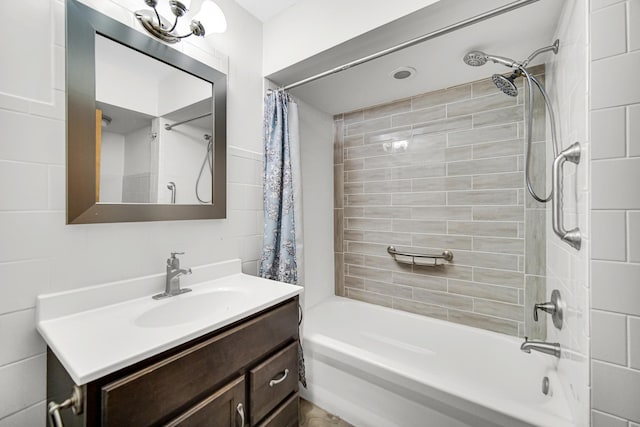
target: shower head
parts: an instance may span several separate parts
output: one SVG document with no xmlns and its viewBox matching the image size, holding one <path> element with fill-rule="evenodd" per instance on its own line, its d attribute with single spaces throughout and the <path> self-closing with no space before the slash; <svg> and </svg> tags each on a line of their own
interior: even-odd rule
<svg viewBox="0 0 640 427">
<path fill-rule="evenodd" d="M 493 55 L 489 55 L 481 51 L 470 51 L 463 57 L 463 61 L 468 65 L 473 66 L 481 66 L 486 64 L 489 60 L 495 63 L 499 63 L 511 68 L 515 68 L 519 65 L 516 61 L 509 58 Z"/>
<path fill-rule="evenodd" d="M 512 73 L 509 77 L 499 74 L 495 74 L 491 77 L 493 82 L 497 87 L 497 88 L 507 95 L 514 97 L 518 96 L 518 90 L 514 82 L 516 78 L 521 75 L 518 73 Z"/>
</svg>

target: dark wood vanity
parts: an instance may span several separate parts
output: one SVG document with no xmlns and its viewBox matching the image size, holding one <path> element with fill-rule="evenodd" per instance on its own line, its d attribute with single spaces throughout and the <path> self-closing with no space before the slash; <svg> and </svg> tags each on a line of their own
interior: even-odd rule
<svg viewBox="0 0 640 427">
<path fill-rule="evenodd" d="M 260 426 L 285 427 L 298 426 L 298 296 L 221 329 L 81 386 L 83 397 L 83 412 L 77 415 L 68 410 L 61 411 L 64 426 L 88 427 L 93 426 L 115 427 L 136 426 Z M 74 383 L 51 350 L 47 351 L 47 401 L 64 401 L 71 393 Z"/>
</svg>

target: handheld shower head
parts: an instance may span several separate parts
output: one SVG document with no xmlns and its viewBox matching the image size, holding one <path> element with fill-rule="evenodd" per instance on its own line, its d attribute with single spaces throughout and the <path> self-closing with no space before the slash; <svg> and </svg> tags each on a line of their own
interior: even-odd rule
<svg viewBox="0 0 640 427">
<path fill-rule="evenodd" d="M 514 60 L 509 58 L 493 55 L 489 55 L 481 51 L 470 51 L 463 57 L 463 61 L 468 65 L 473 66 L 481 66 L 486 64 L 489 60 L 495 63 L 498 63 L 506 66 L 510 68 L 514 68 L 518 66 L 518 63 Z"/>
</svg>

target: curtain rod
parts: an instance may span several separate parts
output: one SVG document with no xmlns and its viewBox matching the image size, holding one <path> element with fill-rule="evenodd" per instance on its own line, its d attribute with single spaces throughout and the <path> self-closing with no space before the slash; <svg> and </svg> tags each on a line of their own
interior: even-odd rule
<svg viewBox="0 0 640 427">
<path fill-rule="evenodd" d="M 200 116 L 184 120 L 176 123 L 170 124 L 165 124 L 164 126 L 166 130 L 172 130 L 172 128 L 180 125 L 212 115 L 212 113 L 208 113 Z"/>
<path fill-rule="evenodd" d="M 277 91 L 285 91 L 314 81 L 365 63 L 435 38 L 500 15 L 530 4 L 540 0 L 518 0 L 489 11 L 461 21 L 410 40 L 353 61 L 326 71 L 290 84 L 278 88 Z"/>
</svg>

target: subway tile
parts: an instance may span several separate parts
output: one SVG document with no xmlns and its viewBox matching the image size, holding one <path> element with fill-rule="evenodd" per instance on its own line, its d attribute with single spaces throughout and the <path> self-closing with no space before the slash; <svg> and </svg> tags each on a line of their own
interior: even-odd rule
<svg viewBox="0 0 640 427">
<path fill-rule="evenodd" d="M 418 168 L 423 168 L 425 163 L 430 163 L 437 168 L 444 169 L 442 163 L 444 159 L 444 149 L 440 149 L 431 154 L 422 153 L 414 154 L 408 153 L 365 158 L 364 161 L 364 169 L 397 168 L 393 171 L 401 170 L 421 162 Z M 399 176 L 394 176 L 394 179 L 403 179 Z"/>
<path fill-rule="evenodd" d="M 611 70 L 622 70 L 635 69 L 640 61 L 640 51 L 634 51 L 634 52 L 595 61 L 591 63 L 591 108 L 596 109 L 612 107 L 636 103 L 640 103 L 640 82 L 634 80 L 621 85 L 617 79 L 611 78 Z"/>
<path fill-rule="evenodd" d="M 474 312 L 477 313 L 518 321 L 524 321 L 524 307 L 519 305 L 505 303 L 481 299 L 474 299 Z"/>
<path fill-rule="evenodd" d="M 394 193 L 411 192 L 412 188 L 412 181 L 408 180 L 400 180 L 396 181 L 382 181 L 364 182 L 364 193 Z"/>
<path fill-rule="evenodd" d="M 449 163 L 447 166 L 447 176 L 464 175 L 473 175 L 506 172 L 513 172 L 518 170 L 518 166 L 517 157 L 501 157 L 503 158 L 486 159 L 455 162 Z"/>
<path fill-rule="evenodd" d="M 344 123 L 341 119 L 340 121 L 334 121 L 333 149 L 334 153 L 334 164 L 341 164 L 344 159 L 343 155 L 344 147 Z"/>
<path fill-rule="evenodd" d="M 419 206 L 442 205 L 446 204 L 446 192 L 426 192 L 422 193 L 418 192 L 410 192 L 412 193 L 400 194 L 392 194 L 392 205 L 407 206 Z"/>
<path fill-rule="evenodd" d="M 622 365 L 626 365 L 627 361 L 627 321 L 626 316 L 617 314 L 592 310 L 591 315 L 591 354 L 594 359 Z"/>
<path fill-rule="evenodd" d="M 527 209 L 525 212 L 525 248 L 526 258 L 525 273 L 543 276 L 546 274 L 546 221 L 546 212 L 542 210 Z"/>
<path fill-rule="evenodd" d="M 368 108 L 363 111 L 364 120 L 368 120 L 407 112 L 411 110 L 411 101 L 410 97 L 405 99 Z"/>
<path fill-rule="evenodd" d="M 467 310 L 471 311 L 473 308 L 473 299 L 471 298 L 458 295 L 415 288 L 414 291 L 413 299 L 420 302 L 451 308 L 462 310 Z"/>
<path fill-rule="evenodd" d="M 412 234 L 412 245 L 417 247 L 437 249 L 443 250 L 448 249 L 471 250 L 472 244 L 472 238 L 465 236 L 439 235 L 425 234 Z"/>
<path fill-rule="evenodd" d="M 473 220 L 478 221 L 524 221 L 524 208 L 521 206 L 473 206 Z"/>
<path fill-rule="evenodd" d="M 392 220 L 388 219 L 382 219 L 360 218 L 347 218 L 345 223 L 347 230 L 360 230 L 383 231 L 391 231 Z"/>
<path fill-rule="evenodd" d="M 636 317 L 629 317 L 629 367 L 636 369 L 640 369 L 640 318 Z"/>
<path fill-rule="evenodd" d="M 516 123 L 512 123 L 510 124 L 506 124 L 461 131 L 449 133 L 448 136 L 448 144 L 450 147 L 464 145 L 476 144 L 504 140 L 518 139 L 518 127 Z"/>
<path fill-rule="evenodd" d="M 343 165 L 334 165 L 334 208 L 343 208 L 344 192 L 344 170 Z"/>
<path fill-rule="evenodd" d="M 364 208 L 360 207 L 346 207 L 343 209 L 344 213 L 344 217 L 347 218 L 359 218 L 364 217 Z"/>
<path fill-rule="evenodd" d="M 388 155 L 387 151 L 385 151 L 384 146 L 381 142 L 380 144 L 370 144 L 352 147 L 346 149 L 346 159 L 354 159 Z"/>
<path fill-rule="evenodd" d="M 432 220 L 436 219 L 453 220 L 464 220 L 471 219 L 472 215 L 472 207 L 463 207 L 457 206 L 453 207 L 443 207 L 433 206 L 431 207 L 419 207 L 411 208 L 410 213 L 410 217 L 413 219 L 427 219 Z"/>
<path fill-rule="evenodd" d="M 411 272 L 412 268 L 410 264 L 401 263 L 394 260 L 391 256 L 386 253 L 386 245 L 385 247 L 384 256 L 368 255 L 365 256 L 365 266 L 374 268 L 379 269 L 383 269 L 391 273 L 394 272 Z M 390 282 L 389 280 L 374 279 L 376 280 Z"/>
<path fill-rule="evenodd" d="M 637 397 L 640 396 L 640 371 L 636 371 L 629 369 L 596 361 L 592 361 L 592 407 L 597 410 L 625 418 L 629 420 L 636 421 L 640 421 L 640 408 Z M 611 385 L 615 385 L 615 392 L 612 392 Z"/>
<path fill-rule="evenodd" d="M 369 292 L 362 290 L 357 289 L 347 288 L 347 296 L 350 298 L 365 302 L 387 307 L 392 307 L 392 297 L 386 295 L 382 295 Z"/>
<path fill-rule="evenodd" d="M 364 264 L 364 256 L 360 254 L 345 253 L 344 252 L 343 257 L 344 264 L 360 265 L 363 266 Z"/>
<path fill-rule="evenodd" d="M 640 156 L 640 105 L 635 105 L 627 107 L 628 115 L 628 132 L 627 130 L 628 140 L 627 138 L 629 156 Z M 636 7 L 640 10 L 640 5 Z M 635 1 L 638 3 L 638 0 Z"/>
<path fill-rule="evenodd" d="M 425 164 L 410 166 L 399 168 L 394 168 L 392 171 L 392 179 L 405 179 L 422 178 L 444 176 L 446 173 L 446 165 L 443 163 L 435 163 L 430 164 Z"/>
<path fill-rule="evenodd" d="M 374 280 L 386 282 L 392 282 L 392 272 L 380 269 L 352 265 L 348 265 L 348 276 L 358 277 L 358 278 Z"/>
<path fill-rule="evenodd" d="M 546 171 L 547 167 L 546 160 L 546 148 L 544 142 L 532 143 L 530 162 L 530 173 L 532 185 L 539 196 L 543 198 L 547 196 L 546 189 Z M 537 201 L 527 192 L 525 201 L 525 206 L 528 208 L 546 209 L 546 205 Z"/>
<path fill-rule="evenodd" d="M 36 117 L 25 114 L 3 110 L 0 110 L 0 125 L 3 135 L 3 142 L 0 146 L 0 159 L 7 160 L 61 165 L 65 165 L 65 122 L 41 117 Z"/>
<path fill-rule="evenodd" d="M 637 282 L 640 275 L 640 265 L 619 263 L 600 261 L 591 261 L 592 279 L 592 308 L 600 310 L 612 311 L 640 316 L 640 305 L 636 302 L 640 300 L 640 287 Z"/>
<path fill-rule="evenodd" d="M 640 212 L 634 211 L 628 213 L 628 228 L 629 250 L 629 261 L 634 262 L 640 262 Z M 595 213 L 597 211 L 591 211 Z M 595 239 L 595 232 L 594 237 Z"/>
<path fill-rule="evenodd" d="M 365 184 L 361 182 L 353 182 L 351 183 L 346 183 L 342 185 L 343 190 L 344 194 L 359 194 L 364 193 Z M 341 181 L 343 180 L 337 177 L 334 177 L 334 183 L 339 180 L 338 184 L 339 186 Z"/>
<path fill-rule="evenodd" d="M 496 286 L 482 283 L 453 280 L 448 280 L 448 291 L 451 293 L 497 301 L 514 304 L 518 304 L 518 289 L 501 286 Z"/>
<path fill-rule="evenodd" d="M 462 116 L 453 118 L 434 121 L 428 123 L 416 125 L 413 128 L 413 135 L 427 134 L 448 132 L 467 129 L 472 129 L 472 115 Z"/>
<path fill-rule="evenodd" d="M 495 268 L 514 271 L 518 270 L 518 256 L 507 254 L 501 254 L 485 253 L 476 251 L 474 252 L 458 250 L 454 252 L 454 262 L 459 265 L 474 267 Z"/>
<path fill-rule="evenodd" d="M 459 147 L 454 147 L 446 148 L 444 153 L 446 162 L 458 161 L 465 160 L 471 160 L 473 156 L 473 151 L 472 146 L 461 146 Z"/>
<path fill-rule="evenodd" d="M 373 132 L 389 128 L 391 123 L 391 118 L 389 117 L 380 118 L 348 124 L 347 129 L 347 135 L 353 135 L 357 134 Z"/>
<path fill-rule="evenodd" d="M 640 21 L 640 3 L 636 0 L 632 0 L 628 2 L 629 7 L 628 12 L 628 22 L 633 24 L 628 26 L 629 38 L 629 45 L 628 47 L 629 51 L 632 51 L 640 49 L 640 26 L 636 24 Z"/>
<path fill-rule="evenodd" d="M 450 192 L 447 196 L 447 204 L 452 206 L 461 205 L 515 205 L 517 202 L 517 191 L 513 190 L 494 190 L 488 191 L 478 190 L 476 191 L 468 191 Z"/>
<path fill-rule="evenodd" d="M 592 240 L 591 249 L 591 259 L 619 261 L 625 261 L 626 257 L 626 216 L 624 211 L 601 211 L 593 210 L 591 213 L 591 236 Z"/>
<path fill-rule="evenodd" d="M 482 112 L 515 105 L 517 101 L 514 97 L 505 96 L 503 93 L 496 93 L 494 94 L 470 99 L 450 104 L 447 105 L 447 117 L 452 117 Z"/>
<path fill-rule="evenodd" d="M 36 319 L 35 308 L 11 313 L 0 316 L 0 342 L 6 343 L 5 349 L 0 354 L 0 366 L 15 362 L 44 352 L 46 347 L 44 342 L 36 330 Z"/>
<path fill-rule="evenodd" d="M 411 234 L 407 233 L 386 232 L 372 231 L 364 231 L 363 241 L 373 243 L 379 243 L 389 245 L 411 245 Z"/>
<path fill-rule="evenodd" d="M 521 172 L 512 172 L 510 173 L 477 175 L 473 177 L 473 190 L 492 189 L 514 189 L 522 188 L 524 184 L 524 174 Z"/>
<path fill-rule="evenodd" d="M 343 117 L 344 122 L 345 126 L 346 126 L 359 122 L 363 121 L 363 110 L 356 110 L 358 111 L 349 112 L 344 114 Z"/>
<path fill-rule="evenodd" d="M 481 328 L 509 335 L 517 336 L 518 332 L 518 323 L 514 321 L 492 317 L 470 312 L 454 310 L 449 310 L 449 314 L 448 319 L 449 321 L 474 327 Z"/>
<path fill-rule="evenodd" d="M 524 239 L 512 238 L 482 237 L 475 236 L 473 239 L 473 250 L 485 252 L 502 253 L 524 255 Z"/>
<path fill-rule="evenodd" d="M 360 146 L 364 144 L 364 136 L 362 135 L 357 135 L 353 136 L 344 136 L 343 141 L 344 148 L 347 149 L 354 147 Z"/>
<path fill-rule="evenodd" d="M 611 415 L 595 411 L 591 411 L 591 421 L 592 419 L 591 427 L 628 427 L 627 421 Z"/>
<path fill-rule="evenodd" d="M 592 161 L 591 165 L 592 171 L 592 209 L 640 209 L 640 191 L 630 191 L 629 187 L 629 183 L 640 182 L 640 158 L 633 158 L 629 159 Z"/>
<path fill-rule="evenodd" d="M 626 149 L 625 121 L 626 111 L 624 107 L 593 111 L 591 113 L 591 155 L 592 159 L 600 159 L 625 157 Z"/>
<path fill-rule="evenodd" d="M 345 280 L 344 286 L 348 288 L 364 289 L 364 279 L 350 276 L 344 276 L 344 282 Z"/>
<path fill-rule="evenodd" d="M 45 406 L 46 402 L 44 401 L 31 406 L 19 412 L 13 414 L 5 418 L 0 419 L 0 427 L 44 427 L 46 426 L 47 411 Z"/>
<path fill-rule="evenodd" d="M 391 194 L 352 194 L 347 196 L 347 206 L 370 206 L 391 205 Z"/>
<path fill-rule="evenodd" d="M 435 277 L 417 274 L 407 273 L 393 271 L 393 283 L 409 286 L 414 288 L 418 288 L 446 292 L 447 290 L 447 279 L 443 277 Z"/>
<path fill-rule="evenodd" d="M 12 387 L 5 386 L 0 388 L 0 419 L 24 409 L 37 403 L 45 399 L 46 395 L 46 356 L 44 354 L 30 358 L 8 365 L 0 367 L 0 384 L 12 384 Z"/>
<path fill-rule="evenodd" d="M 344 278 L 344 258 L 342 253 L 334 253 L 334 290 L 336 295 L 340 296 L 344 295 L 344 289 L 345 285 Z"/>
<path fill-rule="evenodd" d="M 394 232 L 415 233 L 428 233 L 441 234 L 446 232 L 446 221 L 415 220 L 405 220 L 397 219 L 392 221 L 392 229 Z"/>
<path fill-rule="evenodd" d="M 401 218 L 405 218 L 407 219 L 411 218 L 413 209 L 422 209 L 420 208 L 396 207 L 365 207 L 365 217 L 374 218 L 388 218 L 392 219 Z"/>
<path fill-rule="evenodd" d="M 626 52 L 626 5 L 622 3 L 614 6 L 599 10 L 591 13 L 591 36 L 590 40 L 591 56 L 592 61 L 611 56 L 620 54 Z"/>
<path fill-rule="evenodd" d="M 386 128 L 375 132 L 371 132 L 367 133 L 364 137 L 364 145 L 393 141 L 405 140 L 411 137 L 412 133 L 411 126 L 404 126 L 400 127 L 388 129 Z"/>
<path fill-rule="evenodd" d="M 476 236 L 517 237 L 517 223 L 511 222 L 481 222 L 475 221 L 471 222 L 461 221 L 448 221 L 448 231 L 450 234 Z"/>
<path fill-rule="evenodd" d="M 524 274 L 520 272 L 500 270 L 496 269 L 474 268 L 473 271 L 473 280 L 477 282 L 522 288 L 524 287 Z"/>
<path fill-rule="evenodd" d="M 344 217 L 342 209 L 334 209 L 334 252 L 343 252 L 344 230 Z"/>
<path fill-rule="evenodd" d="M 591 3 L 591 11 L 594 11 L 599 9 L 605 7 L 615 4 L 616 3 L 623 2 L 626 0 L 593 0 L 589 3 Z"/>
<path fill-rule="evenodd" d="M 411 300 L 398 298 L 393 298 L 393 308 L 396 309 L 408 312 L 425 316 L 437 318 L 443 320 L 447 320 L 447 309 L 442 307 L 429 304 L 426 304 Z"/>
<path fill-rule="evenodd" d="M 444 105 L 408 112 L 392 116 L 392 126 L 395 127 L 410 125 L 415 125 L 445 118 L 446 116 L 446 109 Z"/>
<path fill-rule="evenodd" d="M 440 277 L 445 277 L 449 279 L 468 280 L 466 281 L 472 280 L 472 269 L 471 267 L 448 264 L 439 267 L 423 266 L 413 266 L 413 272 L 417 274 L 422 274 L 427 276 Z"/>
<path fill-rule="evenodd" d="M 378 181 L 387 180 L 391 179 L 392 174 L 391 169 L 378 169 L 376 170 L 361 170 L 347 171 L 345 177 L 346 175 L 346 182 Z"/>
<path fill-rule="evenodd" d="M 477 144 L 472 147 L 472 155 L 474 159 L 478 159 L 509 156 L 515 155 L 516 156 L 524 154 L 524 141 L 521 139 L 515 139 L 513 140 L 501 141 L 482 144 Z"/>
<path fill-rule="evenodd" d="M 0 275 L 5 286 L 10 286 L 11 292 L 7 289 L 3 292 L 3 296 L 0 300 L 0 315 L 6 313 L 25 309 L 35 307 L 37 295 L 49 292 L 49 261 L 42 259 L 5 263 L 0 263 Z"/>
<path fill-rule="evenodd" d="M 515 105 L 513 106 L 492 111 L 480 112 L 473 114 L 473 128 L 516 122 L 524 120 L 524 109 L 522 105 Z"/>
<path fill-rule="evenodd" d="M 405 286 L 397 285 L 381 282 L 370 280 L 365 280 L 365 290 L 367 291 L 385 295 L 388 295 L 393 297 L 406 298 L 411 299 L 413 293 L 412 288 Z"/>
<path fill-rule="evenodd" d="M 466 84 L 436 91 L 421 95 L 412 97 L 412 108 L 415 110 L 431 107 L 437 105 L 445 104 L 470 98 L 471 94 L 471 85 Z"/>
<path fill-rule="evenodd" d="M 449 191 L 454 190 L 467 190 L 472 188 L 472 177 L 462 176 L 460 177 L 439 177 L 433 178 L 413 179 L 411 182 L 411 188 L 413 192 L 428 191 L 441 191 L 445 190 Z"/>
</svg>

